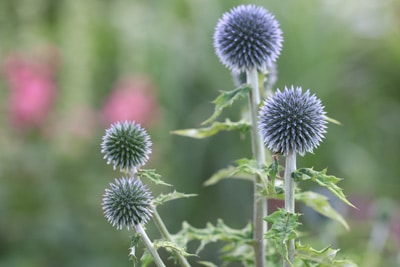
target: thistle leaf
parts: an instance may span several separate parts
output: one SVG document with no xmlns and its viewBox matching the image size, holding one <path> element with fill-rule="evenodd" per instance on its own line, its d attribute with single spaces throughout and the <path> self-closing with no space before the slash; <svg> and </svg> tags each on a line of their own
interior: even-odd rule
<svg viewBox="0 0 400 267">
<path fill-rule="evenodd" d="M 139 169 L 136 174 L 142 179 L 144 178 L 148 179 L 155 184 L 158 185 L 172 186 L 172 185 L 165 182 L 161 179 L 161 175 L 157 174 L 154 169 Z"/>
<path fill-rule="evenodd" d="M 136 267 L 139 262 L 139 260 L 136 256 L 136 247 L 140 241 L 140 237 L 139 235 L 135 233 L 131 238 L 131 243 L 129 255 L 129 260 L 132 261 L 133 265 L 133 267 Z"/>
<path fill-rule="evenodd" d="M 183 256 L 186 257 L 192 256 L 196 256 L 198 255 L 188 253 L 185 249 L 179 246 L 172 242 L 164 240 L 156 240 L 154 243 L 155 250 L 156 249 L 160 248 L 164 248 L 167 250 L 171 250 L 178 254 Z"/>
<path fill-rule="evenodd" d="M 167 194 L 160 194 L 153 202 L 154 205 L 157 206 L 166 202 L 177 199 L 182 198 L 187 198 L 197 196 L 196 194 L 188 194 L 182 193 L 175 191 L 172 192 Z"/>
<path fill-rule="evenodd" d="M 170 132 L 173 134 L 189 137 L 193 138 L 202 139 L 212 136 L 220 132 L 221 131 L 237 131 L 246 132 L 250 129 L 251 125 L 249 123 L 242 120 L 237 122 L 233 122 L 226 118 L 225 122 L 214 122 L 211 126 L 202 128 L 195 128 L 189 129 L 177 130 Z"/>
<path fill-rule="evenodd" d="M 306 266 L 332 267 L 357 267 L 356 264 L 349 260 L 334 260 L 339 250 L 336 250 L 329 247 L 319 250 L 317 250 L 308 245 L 301 245 L 298 241 L 296 244 L 296 257 L 302 260 Z"/>
<path fill-rule="evenodd" d="M 321 186 L 325 187 L 335 195 L 341 200 L 348 205 L 355 208 L 353 204 L 349 202 L 345 196 L 342 189 L 336 185 L 341 179 L 331 175 L 326 174 L 327 170 L 325 169 L 322 171 L 316 171 L 311 168 L 301 168 L 292 173 L 292 177 L 297 181 L 311 180 Z"/>
<path fill-rule="evenodd" d="M 254 180 L 252 175 L 238 173 L 238 171 L 237 167 L 231 166 L 228 167 L 223 169 L 219 170 L 209 178 L 209 179 L 204 182 L 204 186 L 210 186 L 216 184 L 222 180 L 225 179 L 241 179 L 250 181 Z"/>
<path fill-rule="evenodd" d="M 234 244 L 233 247 L 240 245 L 248 245 L 250 248 L 253 241 L 252 236 L 252 230 L 250 224 L 246 225 L 243 229 L 234 229 L 226 226 L 222 220 L 218 220 L 216 226 L 208 222 L 205 228 L 197 228 L 190 225 L 189 223 L 185 222 L 182 225 L 182 229 L 172 237 L 175 242 L 180 245 L 184 246 L 191 241 L 195 240 L 200 241 L 200 243 L 196 251 L 196 254 L 200 253 L 205 246 L 210 243 L 221 241 Z M 228 251 L 224 251 L 225 254 L 230 253 L 229 249 Z"/>
<path fill-rule="evenodd" d="M 212 102 L 215 106 L 214 112 L 211 116 L 211 117 L 206 120 L 201 124 L 204 125 L 214 122 L 222 112 L 224 108 L 229 107 L 237 100 L 247 95 L 247 94 L 251 89 L 248 84 L 244 84 L 239 87 L 231 91 L 222 91 L 218 97 Z"/>
<path fill-rule="evenodd" d="M 226 168 L 220 170 L 213 174 L 209 179 L 205 181 L 204 185 L 207 186 L 213 185 L 224 179 L 230 178 L 237 179 L 241 179 L 251 181 L 253 181 L 255 174 L 262 178 L 262 180 L 266 182 L 268 179 L 268 175 L 275 170 L 271 166 L 263 168 L 259 168 L 256 161 L 244 158 L 241 159 L 236 160 L 234 166 L 230 166 Z"/>
<path fill-rule="evenodd" d="M 346 229 L 347 230 L 349 230 L 349 226 L 342 216 L 331 206 L 327 198 L 323 195 L 314 192 L 308 191 L 304 192 L 298 193 L 295 196 L 296 200 L 303 202 L 306 205 L 310 207 L 319 213 L 333 220 L 335 220 L 342 224 Z"/>
<path fill-rule="evenodd" d="M 286 244 L 289 240 L 297 238 L 297 234 L 296 229 L 300 224 L 298 221 L 300 214 L 296 213 L 290 213 L 283 209 L 279 209 L 263 219 L 267 221 L 272 224 L 271 228 L 268 231 L 264 236 L 265 239 L 270 239 L 274 241 L 278 244 L 278 250 L 282 256 L 289 262 L 288 255 L 288 249 Z"/>
</svg>

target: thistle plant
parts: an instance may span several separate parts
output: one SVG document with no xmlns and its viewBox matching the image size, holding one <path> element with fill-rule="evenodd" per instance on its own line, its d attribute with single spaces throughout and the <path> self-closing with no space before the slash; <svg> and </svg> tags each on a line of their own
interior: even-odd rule
<svg viewBox="0 0 400 267">
<path fill-rule="evenodd" d="M 238 262 L 247 267 L 288 266 L 357 266 L 350 261 L 334 259 L 338 251 L 329 247 L 320 250 L 301 244 L 298 232 L 300 214 L 295 212 L 295 201 L 301 202 L 323 215 L 340 223 L 347 229 L 349 228 L 345 220 L 330 204 L 326 197 L 315 192 L 301 190 L 301 182 L 310 181 L 331 191 L 334 195 L 347 204 L 352 206 L 337 183 L 342 179 L 326 174 L 327 170 L 317 171 L 311 168 L 296 168 L 296 155 L 304 155 L 312 152 L 321 143 L 327 128 L 327 122 L 336 122 L 327 117 L 321 101 L 308 90 L 304 92 L 300 87 L 292 87 L 273 93 L 273 87 L 278 77 L 276 62 L 281 52 L 283 39 L 279 24 L 275 17 L 264 8 L 253 5 L 240 5 L 225 13 L 217 23 L 213 39 L 215 52 L 222 64 L 230 70 L 237 88 L 229 91 L 224 91 L 213 101 L 215 108 L 211 116 L 203 122 L 200 128 L 177 130 L 172 133 L 194 138 L 208 138 L 222 131 L 237 131 L 250 134 L 252 158 L 237 159 L 233 165 L 218 171 L 204 183 L 207 187 L 227 178 L 242 178 L 253 183 L 253 218 L 247 225 L 240 229 L 231 228 L 220 218 L 215 225 L 208 222 L 205 228 L 197 228 L 184 221 L 181 231 L 170 235 L 155 207 L 172 199 L 193 196 L 175 191 L 152 199 L 150 193 L 140 180 L 145 178 L 158 185 L 167 185 L 155 171 L 141 169 L 149 158 L 151 150 L 151 141 L 146 131 L 134 122 L 118 122 L 107 129 L 101 145 L 105 160 L 131 177 L 117 180 L 106 191 L 103 201 L 103 207 L 107 219 L 118 228 L 133 228 L 143 236 L 147 236 L 141 226 L 152 218 L 160 232 L 162 238 L 152 243 L 148 238 L 141 238 L 157 266 L 164 266 L 157 253 L 157 248 L 165 248 L 181 266 L 191 266 L 186 258 L 198 254 L 209 243 L 219 241 L 224 243 L 222 250 L 222 263 L 218 264 L 201 259 L 197 262 L 205 266 L 226 266 L 233 262 Z M 223 121 L 217 121 L 223 111 L 245 96 L 248 100 L 247 111 L 239 121 L 231 121 L 228 117 Z M 285 209 L 279 209 L 271 214 L 267 211 L 267 199 L 285 200 Z M 189 242 L 198 241 L 199 245 L 195 253 L 190 254 L 186 249 Z M 279 155 L 285 156 L 285 166 L 279 166 Z M 264 96 L 269 96 L 261 103 Z M 143 261 L 146 267 L 147 261 Z"/>
<path fill-rule="evenodd" d="M 182 266 L 190 266 L 187 261 L 183 256 L 182 249 L 174 245 L 173 241 L 165 225 L 161 219 L 155 207 L 155 202 L 160 204 L 171 199 L 182 197 L 188 197 L 189 195 L 173 193 L 162 197 L 163 200 L 153 200 L 149 191 L 145 185 L 141 182 L 140 178 L 147 178 L 157 184 L 161 184 L 168 185 L 152 170 L 139 170 L 148 160 L 151 152 L 151 142 L 150 137 L 144 128 L 134 122 L 126 121 L 112 124 L 106 131 L 102 139 L 101 150 L 108 164 L 112 163 L 114 170 L 118 168 L 125 173 L 132 176 L 128 178 L 115 179 L 115 183 L 110 183 L 110 189 L 106 189 L 103 199 L 102 205 L 105 216 L 110 223 L 118 229 L 125 227 L 128 229 L 133 228 L 139 236 L 157 266 L 161 267 L 165 265 L 158 254 L 154 245 L 150 240 L 143 228 L 142 225 L 148 222 L 153 215 L 154 221 L 165 241 L 164 246 L 175 249 L 174 254 L 178 259 Z M 136 255 L 131 255 L 134 259 Z"/>
<path fill-rule="evenodd" d="M 115 179 L 115 183 L 110 183 L 110 189 L 106 189 L 103 197 L 103 201 L 102 205 L 105 216 L 110 223 L 118 229 L 122 229 L 123 227 L 127 227 L 127 229 L 133 228 L 140 236 L 144 244 L 153 258 L 157 266 L 161 267 L 165 266 L 142 226 L 144 224 L 149 220 L 152 214 L 151 204 L 152 200 L 151 194 L 141 182 L 141 181 L 131 177 L 132 178 L 127 178 Z"/>
<path fill-rule="evenodd" d="M 275 62 L 280 53 L 283 39 L 279 24 L 275 19 L 273 15 L 263 8 L 252 5 L 241 5 L 224 14 L 217 24 L 214 35 L 214 43 L 215 51 L 221 62 L 227 67 L 233 71 L 246 73 L 246 82 L 250 85 L 251 89 L 248 96 L 251 121 L 252 151 L 259 168 L 265 163 L 265 150 L 263 149 L 261 137 L 256 129 L 258 104 L 260 104 L 260 94 L 257 71 L 265 71 L 268 64 Z M 260 198 L 259 191 L 263 182 L 260 176 L 256 175 L 254 181 L 254 200 L 253 209 L 254 232 L 256 261 L 255 266 L 260 267 L 265 265 L 265 241 L 263 237 L 265 233 L 267 226 L 263 219 L 266 214 L 267 206 L 266 201 Z"/>
<path fill-rule="evenodd" d="M 278 90 L 274 95 L 266 100 L 260 111 L 260 125 L 259 127 L 265 143 L 270 150 L 282 154 L 286 157 L 284 178 L 285 190 L 285 209 L 290 213 L 295 213 L 295 185 L 291 174 L 296 170 L 296 154 L 304 155 L 307 152 L 312 152 L 319 144 L 324 136 L 327 121 L 323 107 L 320 101 L 315 95 L 310 95 L 308 89 L 303 95 L 301 87 L 297 87 L 296 90 L 293 86 L 289 89 L 287 88 L 282 92 Z M 284 266 L 289 266 L 294 261 L 295 247 L 294 238 L 288 243 L 288 261 L 286 261 Z"/>
</svg>

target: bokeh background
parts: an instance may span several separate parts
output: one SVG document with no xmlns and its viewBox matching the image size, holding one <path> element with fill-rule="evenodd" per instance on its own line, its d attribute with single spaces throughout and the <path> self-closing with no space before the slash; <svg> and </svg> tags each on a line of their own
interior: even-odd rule
<svg viewBox="0 0 400 267">
<path fill-rule="evenodd" d="M 100 207 L 103 191 L 113 179 L 122 176 L 102 159 L 100 144 L 104 130 L 115 120 L 133 119 L 148 129 L 153 142 L 153 152 L 147 168 L 154 168 L 179 191 L 200 194 L 195 198 L 175 201 L 160 207 L 159 211 L 172 233 L 178 231 L 185 220 L 197 227 L 203 227 L 207 221 L 215 222 L 220 217 L 231 227 L 243 227 L 251 218 L 251 185 L 242 181 L 225 181 L 206 189 L 202 184 L 213 172 L 230 164 L 236 159 L 251 156 L 249 137 L 233 133 L 222 133 L 206 140 L 197 140 L 171 135 L 171 130 L 196 127 L 212 113 L 212 101 L 220 90 L 233 90 L 231 75 L 219 62 L 213 51 L 212 36 L 217 20 L 232 7 L 249 1 L 181 0 L 113 0 L 0 0 L 0 266 L 98 266 L 132 266 L 128 261 L 129 231 L 116 231 L 104 218 Z M 283 0 L 279 1 L 251 1 L 270 10 L 281 24 L 285 39 L 282 54 L 278 61 L 279 78 L 275 88 L 297 85 L 315 92 L 325 105 L 329 116 L 340 121 L 342 126 L 330 124 L 326 139 L 314 154 L 298 159 L 298 166 L 328 168 L 328 172 L 344 179 L 340 185 L 359 210 L 340 208 L 352 228 L 349 232 L 305 210 L 304 225 L 311 231 L 307 238 L 318 248 L 329 245 L 342 248 L 342 256 L 351 258 L 362 266 L 399 266 L 400 224 L 399 194 L 400 190 L 400 2 L 393 0 L 318 0 L 296 1 Z M 215 246 L 201 254 L 207 259 L 216 259 Z M 240 108 L 234 107 L 222 115 L 239 118 Z M 150 237 L 159 237 L 150 222 L 148 226 Z M 151 186 L 155 195 L 170 189 Z"/>
</svg>

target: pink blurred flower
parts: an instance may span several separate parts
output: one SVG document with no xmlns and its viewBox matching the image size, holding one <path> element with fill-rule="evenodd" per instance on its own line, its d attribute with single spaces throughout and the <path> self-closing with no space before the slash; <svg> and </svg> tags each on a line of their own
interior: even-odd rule
<svg viewBox="0 0 400 267">
<path fill-rule="evenodd" d="M 28 56 L 18 52 L 12 52 L 5 60 L 3 67 L 3 72 L 10 91 L 8 106 L 8 112 L 12 125 L 18 128 L 32 128 L 41 126 L 46 119 L 52 107 L 55 98 L 56 90 L 56 86 L 54 80 L 54 65 L 48 60 L 55 54 L 49 55 L 39 55 L 38 57 Z"/>
<path fill-rule="evenodd" d="M 397 213 L 394 217 L 391 222 L 391 230 L 393 235 L 396 239 L 397 243 L 400 249 L 400 213 Z"/>
<path fill-rule="evenodd" d="M 152 126 L 158 121 L 159 113 L 159 108 L 155 94 L 155 89 L 153 84 L 147 79 L 143 77 L 132 77 L 128 78 L 124 78 L 117 82 L 105 103 L 102 110 L 104 120 L 107 125 L 119 121 L 134 121 L 146 127 Z"/>
</svg>

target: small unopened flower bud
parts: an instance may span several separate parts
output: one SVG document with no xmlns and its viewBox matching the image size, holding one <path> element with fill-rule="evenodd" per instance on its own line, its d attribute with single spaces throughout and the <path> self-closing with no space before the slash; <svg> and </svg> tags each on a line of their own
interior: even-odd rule
<svg viewBox="0 0 400 267">
<path fill-rule="evenodd" d="M 119 122 L 112 124 L 110 128 L 106 130 L 101 146 L 101 150 L 108 164 L 112 163 L 115 170 L 118 166 L 122 170 L 126 170 L 131 171 L 145 164 L 149 158 L 151 151 L 151 143 L 150 138 L 146 131 L 137 123 L 125 121 L 127 122 Z"/>
<path fill-rule="evenodd" d="M 223 14 L 223 17 L 219 20 L 215 29 L 214 38 L 214 45 L 216 53 L 222 63 L 230 69 L 239 72 L 256 68 L 261 71 L 264 71 L 266 67 L 270 62 L 274 62 L 280 54 L 283 40 L 281 30 L 279 24 L 275 19 L 273 15 L 268 12 L 265 8 L 252 5 L 240 5 Z"/>
<path fill-rule="evenodd" d="M 118 229 L 125 227 L 129 229 L 139 224 L 146 224 L 152 215 L 152 210 L 151 206 L 152 198 L 150 193 L 144 184 L 140 180 L 133 178 L 121 178 L 119 179 L 115 179 L 115 183 L 110 183 L 110 188 L 106 189 L 103 197 L 102 206 L 105 216 L 110 223 Z"/>
<path fill-rule="evenodd" d="M 259 128 L 264 141 L 268 148 L 274 152 L 279 152 L 285 155 L 289 153 L 296 153 L 303 155 L 307 152 L 311 152 L 317 147 L 324 137 L 324 133 L 326 133 L 326 125 L 327 123 L 324 108 L 320 101 L 315 95 L 311 95 L 308 89 L 303 95 L 301 87 L 293 88 L 293 85 L 290 89 L 286 88 L 282 93 L 279 89 L 272 97 L 266 99 L 260 111 L 259 122 Z"/>
</svg>

